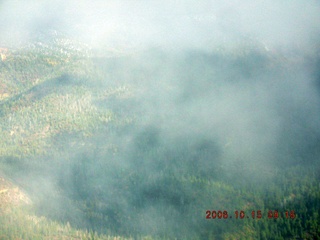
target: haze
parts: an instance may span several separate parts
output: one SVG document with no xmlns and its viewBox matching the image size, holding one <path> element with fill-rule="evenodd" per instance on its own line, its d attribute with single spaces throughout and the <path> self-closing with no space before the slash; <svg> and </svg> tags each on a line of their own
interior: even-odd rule
<svg viewBox="0 0 320 240">
<path fill-rule="evenodd" d="M 23 47 L 38 40 L 39 34 L 44 34 L 49 42 L 58 33 L 82 43 L 101 58 L 91 60 L 102 68 L 101 72 L 111 74 L 99 82 L 87 82 L 86 84 L 107 89 L 116 86 L 128 86 L 134 98 L 123 105 L 106 101 L 95 103 L 98 108 L 107 107 L 120 116 L 124 112 L 134 120 L 133 127 L 107 135 L 99 134 L 85 143 L 92 148 L 84 147 L 79 150 L 66 151 L 65 159 L 70 159 L 71 166 L 51 169 L 46 177 L 26 174 L 20 178 L 37 189 L 42 188 L 44 193 L 58 191 L 57 184 L 67 192 L 74 192 L 82 182 L 73 178 L 73 172 L 86 167 L 92 179 L 85 184 L 88 189 L 104 186 L 100 198 L 110 200 L 109 206 L 117 206 L 124 211 L 137 207 L 128 198 L 137 196 L 128 192 L 112 193 L 117 185 L 112 169 L 123 169 L 128 173 L 135 172 L 143 176 L 147 173 L 153 175 L 154 179 L 144 180 L 135 191 L 139 193 L 149 192 L 157 182 L 165 182 L 160 172 L 173 171 L 169 174 L 187 176 L 188 172 L 182 166 L 183 161 L 175 164 L 176 156 L 184 156 L 190 165 L 204 149 L 204 154 L 194 168 L 197 175 L 217 174 L 212 179 L 227 178 L 230 184 L 240 181 L 236 177 L 252 182 L 268 183 L 284 168 L 300 164 L 312 166 L 317 163 L 320 133 L 319 80 L 320 1 L 253 1 L 249 0 L 217 1 L 141 1 L 120 0 L 116 1 L 1 1 L 0 46 L 14 48 Z M 169 224 L 159 224 L 162 216 L 170 216 L 163 209 L 176 209 L 172 202 L 146 203 L 141 200 L 136 216 L 148 218 L 149 224 L 138 222 L 121 226 L 143 233 L 149 233 L 148 228 L 158 228 L 151 233 L 161 233 Z M 119 151 L 115 161 L 106 165 L 102 160 L 112 156 L 98 149 L 108 143 L 114 143 Z M 148 149 L 155 149 L 159 146 L 165 153 L 158 153 L 154 162 L 150 160 Z M 184 196 L 178 201 L 183 202 L 194 189 L 180 189 L 178 194 Z M 58 211 L 65 204 L 60 200 L 49 206 Z M 87 163 L 82 156 L 89 156 L 98 160 Z M 74 218 L 86 219 L 80 213 L 72 212 Z M 109 57 L 110 51 L 118 55 L 113 59 Z M 173 218 L 172 222 L 181 222 L 180 218 Z M 171 156 L 171 163 L 167 162 L 166 155 Z M 139 146 L 140 142 L 145 142 L 145 146 Z M 105 165 L 105 171 L 100 170 Z"/>
</svg>

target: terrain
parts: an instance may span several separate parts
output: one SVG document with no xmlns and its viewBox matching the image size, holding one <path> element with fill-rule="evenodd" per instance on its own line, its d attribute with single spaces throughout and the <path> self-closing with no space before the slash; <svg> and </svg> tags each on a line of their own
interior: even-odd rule
<svg viewBox="0 0 320 240">
<path fill-rule="evenodd" d="M 302 69 L 309 68 L 317 84 L 317 60 L 320 56 L 317 51 L 306 57 L 297 52 L 289 56 L 268 49 L 258 42 L 242 43 L 233 48 L 212 48 L 211 52 L 196 50 L 178 52 L 154 48 L 137 51 L 133 49 L 95 49 L 74 39 L 55 34 L 40 36 L 23 47 L 13 48 L 5 46 L 1 48 L 0 79 L 0 238 L 6 239 L 320 239 L 320 165 L 320 135 L 305 117 L 317 120 L 318 112 L 313 111 L 318 99 L 305 102 L 304 95 L 298 100 L 290 95 L 291 80 L 299 78 Z M 286 85 L 290 86 L 286 96 L 276 90 Z M 276 122 L 270 115 L 274 110 L 282 121 Z M 221 211 L 223 215 L 215 217 L 207 211 Z M 235 211 L 246 213 L 244 217 L 238 216 Z M 267 92 L 273 97 L 262 97 Z M 279 133 L 276 138 L 271 137 L 275 132 Z"/>
</svg>

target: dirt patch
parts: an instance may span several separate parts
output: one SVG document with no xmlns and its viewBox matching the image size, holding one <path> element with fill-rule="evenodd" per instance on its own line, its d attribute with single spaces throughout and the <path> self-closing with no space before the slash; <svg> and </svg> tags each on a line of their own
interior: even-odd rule
<svg viewBox="0 0 320 240">
<path fill-rule="evenodd" d="M 4 178 L 0 176 L 0 208 L 3 208 L 11 206 L 17 206 L 23 204 L 31 204 L 31 200 L 29 198 L 25 193 L 12 183 Z"/>
</svg>

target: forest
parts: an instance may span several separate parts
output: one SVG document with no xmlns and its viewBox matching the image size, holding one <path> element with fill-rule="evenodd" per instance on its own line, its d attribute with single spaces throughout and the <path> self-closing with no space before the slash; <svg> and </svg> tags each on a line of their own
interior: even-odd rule
<svg viewBox="0 0 320 240">
<path fill-rule="evenodd" d="M 9 49 L 6 60 L 1 62 L 1 170 L 3 177 L 25 191 L 33 204 L 1 204 L 1 237 L 6 239 L 15 238 L 31 239 L 57 236 L 67 238 L 109 239 L 113 236 L 132 239 L 316 239 L 320 237 L 319 224 L 320 220 L 319 209 L 320 198 L 319 183 L 319 136 L 310 125 L 313 116 L 306 108 L 302 109 L 293 95 L 275 97 L 273 93 L 262 98 L 246 90 L 263 93 L 265 84 L 269 92 L 276 91 L 281 86 L 273 81 L 274 76 L 279 76 L 284 82 L 300 73 L 301 65 L 277 55 L 267 53 L 258 47 L 241 46 L 240 52 L 213 52 L 209 54 L 192 51 L 185 53 L 173 54 L 157 49 L 121 56 L 95 56 L 84 48 L 74 52 L 64 45 L 62 39 L 56 39 L 44 47 L 35 44 L 19 49 Z M 265 105 L 271 99 L 276 102 L 274 109 L 285 120 L 276 139 L 267 132 L 273 131 L 273 119 Z M 1 192 L 3 202 L 8 198 L 9 192 Z M 56 49 L 64 47 L 65 54 L 57 54 Z M 250 129 L 240 129 L 254 123 L 258 124 Z M 44 220 L 30 221 L 30 215 Z M 259 110 L 263 118 L 251 113 Z M 264 79 L 256 83 L 257 75 Z M 255 140 L 244 138 L 252 136 Z M 293 111 L 284 112 L 285 108 Z"/>
<path fill-rule="evenodd" d="M 161 2 L 137 1 L 42 1 L 29 0 L 25 2 L 6 1 L 0 2 L 0 13 L 3 18 L 0 27 L 0 239 L 155 239 L 228 239 L 320 239 L 320 72 L 319 68 L 320 58 L 320 6 L 316 1 L 304 2 L 299 0 L 278 2 L 274 1 L 222 1 L 218 0 Z"/>
</svg>

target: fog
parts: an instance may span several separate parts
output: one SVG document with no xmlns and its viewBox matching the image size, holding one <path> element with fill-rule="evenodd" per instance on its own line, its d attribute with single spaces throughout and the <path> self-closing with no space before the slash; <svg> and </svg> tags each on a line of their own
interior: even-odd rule
<svg viewBox="0 0 320 240">
<path fill-rule="evenodd" d="M 319 3 L 315 1 L 284 1 L 280 2 L 274 1 L 227 1 L 163 1 L 159 2 L 141 1 L 125 1 L 55 1 L 2 1 L 1 6 L 2 19 L 1 26 L 1 38 L 11 42 L 21 43 L 33 37 L 36 32 L 50 29 L 54 29 L 78 36 L 82 39 L 98 47 L 105 46 L 132 46 L 142 48 L 147 48 L 151 46 L 156 46 L 176 48 L 197 48 L 208 50 L 218 45 L 229 46 L 238 44 L 245 40 L 258 41 L 270 50 L 275 48 L 285 50 L 292 50 L 296 48 L 304 50 L 315 44 L 319 35 Z"/>
<path fill-rule="evenodd" d="M 85 82 L 90 86 L 97 84 L 102 88 L 125 85 L 133 88 L 134 97 L 127 100 L 106 100 L 93 103 L 99 108 L 108 108 L 121 117 L 134 118 L 132 125 L 114 130 L 107 129 L 93 134 L 92 138 L 84 139 L 79 135 L 58 135 L 56 142 L 82 142 L 84 147 L 67 147 L 61 150 L 63 159 L 52 156 L 52 162 L 58 166 L 44 166 L 39 174 L 26 170 L 19 172 L 19 181 L 26 182 L 30 191 L 43 193 L 42 199 L 60 192 L 62 196 L 50 201 L 38 200 L 43 206 L 41 212 L 58 219 L 63 217 L 78 226 L 89 226 L 96 230 L 107 228 L 123 234 L 163 234 L 169 229 L 168 236 L 176 235 L 181 229 L 191 234 L 202 226 L 199 222 L 204 216 L 195 206 L 212 208 L 232 206 L 203 197 L 201 187 L 184 185 L 174 178 L 191 176 L 200 177 L 207 176 L 210 181 L 224 180 L 236 188 L 240 182 L 244 184 L 255 182 L 266 184 L 274 179 L 280 170 L 295 166 L 313 166 L 317 164 L 320 134 L 319 80 L 320 1 L 217 1 L 168 1 L 123 0 L 115 1 L 1 1 L 0 43 L 2 47 L 18 48 L 37 41 L 39 34 L 44 34 L 48 41 L 59 33 L 83 43 L 98 56 L 106 56 L 112 51 L 122 56 L 93 58 L 94 62 L 109 76 L 99 82 Z M 95 209 L 108 217 L 99 224 L 90 222 L 71 202 L 79 199 L 95 202 Z M 105 150 L 108 145 L 116 146 L 114 151 Z M 189 219 L 184 224 L 180 214 L 184 214 Z M 131 211 L 127 219 L 118 216 Z M 124 191 L 126 183 L 132 189 Z M 124 175 L 128 177 L 127 181 L 120 180 Z M 71 210 L 65 211 L 66 204 Z M 75 176 L 82 171 L 83 175 Z"/>
</svg>

